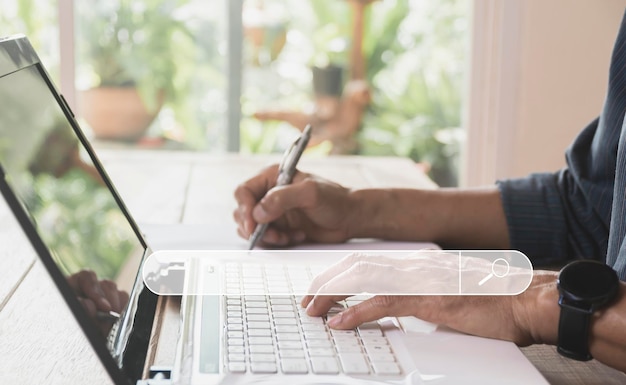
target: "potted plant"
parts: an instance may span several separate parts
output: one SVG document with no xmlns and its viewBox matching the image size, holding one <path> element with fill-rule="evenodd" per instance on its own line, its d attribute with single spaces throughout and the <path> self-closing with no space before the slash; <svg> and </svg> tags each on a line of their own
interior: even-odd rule
<svg viewBox="0 0 626 385">
<path fill-rule="evenodd" d="M 186 56 L 193 45 L 193 39 L 184 22 L 175 17 L 178 5 L 176 0 L 115 0 L 111 1 L 92 1 L 88 3 L 80 2 L 75 5 L 81 8 L 78 26 L 79 77 L 79 88 L 86 88 L 79 93 L 78 107 L 81 115 L 91 127 L 96 137 L 104 139 L 135 140 L 143 135 L 165 102 L 174 100 L 184 93 L 176 93 L 180 80 L 178 64 Z"/>
</svg>

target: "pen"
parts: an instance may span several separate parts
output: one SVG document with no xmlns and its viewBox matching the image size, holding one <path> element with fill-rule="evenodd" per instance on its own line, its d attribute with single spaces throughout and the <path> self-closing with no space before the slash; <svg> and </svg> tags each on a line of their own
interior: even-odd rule
<svg viewBox="0 0 626 385">
<path fill-rule="evenodd" d="M 300 136 L 287 150 L 283 156 L 279 167 L 279 171 L 277 179 L 276 186 L 283 186 L 291 183 L 296 170 L 296 167 L 311 137 L 312 127 L 309 123 L 304 129 Z M 270 223 L 266 223 L 264 224 L 257 224 L 257 225 L 249 240 L 249 250 L 253 249 L 258 241 L 262 238 Z"/>
<path fill-rule="evenodd" d="M 120 314 L 116 312 L 112 311 L 105 312 L 103 311 L 97 311 L 96 316 L 97 320 L 102 321 L 113 322 L 117 321 L 120 317 Z"/>
</svg>

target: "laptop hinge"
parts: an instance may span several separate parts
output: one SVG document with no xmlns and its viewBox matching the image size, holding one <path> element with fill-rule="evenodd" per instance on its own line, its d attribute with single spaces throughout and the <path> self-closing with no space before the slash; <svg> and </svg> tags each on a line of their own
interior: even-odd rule
<svg viewBox="0 0 626 385">
<path fill-rule="evenodd" d="M 165 366 L 151 366 L 149 373 L 149 379 L 139 380 L 135 383 L 138 385 L 171 385 L 171 378 L 172 368 Z"/>
</svg>

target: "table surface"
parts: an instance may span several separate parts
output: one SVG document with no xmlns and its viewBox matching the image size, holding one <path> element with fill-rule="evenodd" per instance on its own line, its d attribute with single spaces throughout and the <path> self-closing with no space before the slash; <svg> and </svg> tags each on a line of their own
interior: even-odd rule
<svg viewBox="0 0 626 385">
<path fill-rule="evenodd" d="M 64 384 L 71 383 L 111 383 L 52 282 L 4 201 L 0 199 L 0 242 L 3 246 L 0 252 L 0 271 L 5 272 L 0 282 L 0 382 L 13 384 L 30 383 Z M 138 151 L 99 151 L 99 157 L 138 224 L 161 225 L 186 224 L 230 227 L 235 238 L 235 226 L 232 215 L 235 203 L 232 193 L 237 185 L 267 165 L 278 160 L 276 156 L 206 155 L 208 154 Z M 300 165 L 303 170 L 312 172 L 353 188 L 376 187 L 399 187 L 432 188 L 437 187 L 409 159 L 393 158 L 334 157 L 322 158 L 305 157 Z M 534 346 L 521 349 L 551 384 L 617 384 L 626 382 L 626 375 L 595 361 L 581 363 L 561 358 L 551 346 Z"/>
</svg>

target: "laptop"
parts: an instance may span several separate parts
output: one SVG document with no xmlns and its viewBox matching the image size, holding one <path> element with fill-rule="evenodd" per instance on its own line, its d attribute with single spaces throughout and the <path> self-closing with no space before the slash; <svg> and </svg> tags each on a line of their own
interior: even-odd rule
<svg viewBox="0 0 626 385">
<path fill-rule="evenodd" d="M 142 266 L 153 253 L 106 173 L 63 97 L 56 89 L 27 38 L 18 35 L 0 41 L 0 190 L 113 382 L 117 384 L 158 383 L 204 384 L 239 383 L 349 383 L 524 384 L 548 383 L 512 343 L 469 336 L 417 320 L 388 318 L 350 331 L 330 331 L 323 318 L 308 317 L 292 294 L 286 292 L 230 293 L 182 296 L 181 329 L 178 338 L 177 356 L 170 373 L 161 373 L 154 379 L 142 379 L 158 296 L 146 287 Z M 288 261 L 230 258 L 224 253 L 218 269 L 226 287 L 257 288 L 306 286 L 318 269 L 307 265 L 290 266 Z M 76 280 L 93 273 L 98 278 L 112 281 L 129 296 L 127 302 L 118 308 L 94 313 L 85 304 L 86 294 L 77 289 Z M 186 287 L 197 287 L 193 280 L 205 280 L 213 272 L 204 264 L 183 280 Z M 359 301 L 358 296 L 341 304 L 347 306 Z M 267 281 L 276 278 L 279 283 Z"/>
</svg>

